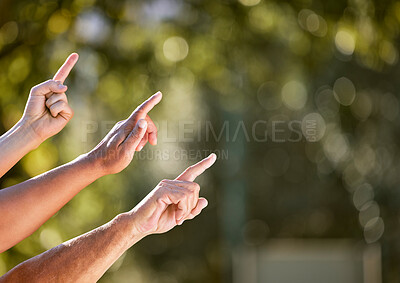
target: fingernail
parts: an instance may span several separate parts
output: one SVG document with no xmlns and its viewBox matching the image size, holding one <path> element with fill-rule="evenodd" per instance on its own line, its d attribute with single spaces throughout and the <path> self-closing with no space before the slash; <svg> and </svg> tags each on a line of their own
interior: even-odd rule
<svg viewBox="0 0 400 283">
<path fill-rule="evenodd" d="M 157 145 L 157 136 L 154 140 L 155 145 Z"/>
<path fill-rule="evenodd" d="M 215 153 L 212 153 L 212 155 L 211 153 L 209 157 L 212 158 L 210 159 L 214 161 L 218 158 L 217 157 Z"/>
<path fill-rule="evenodd" d="M 138 151 L 141 151 L 143 148 L 143 146 L 139 146 L 138 149 Z"/>
<path fill-rule="evenodd" d="M 162 94 L 161 91 L 159 91 L 155 93 L 154 96 L 158 96 Z"/>
<path fill-rule="evenodd" d="M 60 89 L 62 89 L 66 87 L 65 85 L 61 84 L 59 84 L 58 87 Z"/>
<path fill-rule="evenodd" d="M 138 121 L 138 125 L 140 129 L 141 128 L 143 129 L 147 126 L 147 122 L 143 119 L 142 119 Z"/>
</svg>

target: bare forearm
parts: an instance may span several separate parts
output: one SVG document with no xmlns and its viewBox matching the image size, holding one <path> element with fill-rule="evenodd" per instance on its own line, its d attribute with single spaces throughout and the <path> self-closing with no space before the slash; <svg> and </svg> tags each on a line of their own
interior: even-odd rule
<svg viewBox="0 0 400 283">
<path fill-rule="evenodd" d="M 0 252 L 3 252 L 31 234 L 53 215 L 78 193 L 82 189 L 103 175 L 86 155 L 79 157 L 71 162 L 24 182 L 0 191 Z"/>
<path fill-rule="evenodd" d="M 133 234 L 132 223 L 132 219 L 125 214 L 121 214 L 108 223 L 98 228 L 78 237 L 64 243 L 46 252 L 24 262 L 16 267 L 0 278 L 0 282 L 96 282 L 115 261 L 130 247 L 144 236 Z"/>
<path fill-rule="evenodd" d="M 20 120 L 16 125 L 7 132 L 0 137 L 0 177 L 4 175 L 8 171 L 25 155 L 32 150 L 39 146 L 40 142 L 35 134 L 28 124 Z"/>
<path fill-rule="evenodd" d="M 187 169 L 174 180 L 163 180 L 136 206 L 131 211 L 121 214 L 110 222 L 86 234 L 76 238 L 19 265 L 0 278 L 0 282 L 49 282 L 96 282 L 112 264 L 130 247 L 147 235 L 164 233 L 187 220 L 194 219 L 207 205 L 207 200 L 199 197 L 200 186 L 192 181 L 201 174 L 215 162 L 217 156 L 213 154 Z"/>
</svg>

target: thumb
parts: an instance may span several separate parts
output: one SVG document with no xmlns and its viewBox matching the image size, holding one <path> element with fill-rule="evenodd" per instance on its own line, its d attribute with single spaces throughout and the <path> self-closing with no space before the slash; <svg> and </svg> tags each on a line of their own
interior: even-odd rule
<svg viewBox="0 0 400 283">
<path fill-rule="evenodd" d="M 186 219 L 187 220 L 193 219 L 195 217 L 200 214 L 202 210 L 206 207 L 207 207 L 208 203 L 207 199 L 200 197 L 198 200 L 196 207 L 194 208 Z M 180 223 L 181 225 L 183 221 L 181 221 Z"/>
<path fill-rule="evenodd" d="M 136 124 L 134 129 L 133 129 L 125 140 L 122 145 L 128 149 L 130 151 L 134 152 L 136 148 L 137 147 L 144 136 L 146 132 L 147 128 L 147 123 L 145 119 L 140 119 Z"/>
<path fill-rule="evenodd" d="M 208 206 L 208 202 L 206 198 L 200 197 L 197 204 L 197 209 L 191 212 L 198 212 L 200 213 L 204 208 Z"/>
</svg>

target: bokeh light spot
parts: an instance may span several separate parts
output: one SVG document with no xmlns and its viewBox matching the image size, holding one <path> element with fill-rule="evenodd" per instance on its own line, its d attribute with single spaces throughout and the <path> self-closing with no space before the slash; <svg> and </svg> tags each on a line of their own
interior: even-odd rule
<svg viewBox="0 0 400 283">
<path fill-rule="evenodd" d="M 314 32 L 318 30 L 320 25 L 318 16 L 316 14 L 312 14 L 308 16 L 306 22 L 307 29 L 311 32 Z"/>
<path fill-rule="evenodd" d="M 1 27 L 0 32 L 0 42 L 4 44 L 8 44 L 13 42 L 16 40 L 19 31 L 17 23 L 13 21 L 11 21 L 6 23 Z"/>
<path fill-rule="evenodd" d="M 335 118 L 339 111 L 339 105 L 340 105 L 337 101 L 334 96 L 333 90 L 325 86 L 318 90 L 316 95 L 315 98 L 315 102 L 319 111 L 323 117 L 330 118 Z"/>
<path fill-rule="evenodd" d="M 379 240 L 383 234 L 384 232 L 384 223 L 382 218 L 381 217 L 377 217 L 372 219 L 365 225 L 364 230 L 364 237 L 366 242 L 370 244 L 375 242 Z"/>
<path fill-rule="evenodd" d="M 354 152 L 353 157 L 355 166 L 359 173 L 365 176 L 373 170 L 375 166 L 375 161 L 376 159 L 374 150 L 369 146 L 369 145 L 365 144 L 364 145 L 358 146 L 356 150 Z"/>
<path fill-rule="evenodd" d="M 252 26 L 253 27 L 257 30 L 264 32 L 269 32 L 276 24 L 278 20 L 276 15 L 274 12 L 274 7 L 267 7 L 260 5 L 252 8 L 249 12 L 249 21 Z"/>
<path fill-rule="evenodd" d="M 342 54 L 347 55 L 351 55 L 354 53 L 355 47 L 355 43 L 356 45 L 355 39 L 353 35 L 350 31 L 346 30 L 339 30 L 336 35 L 335 38 L 335 44 L 337 48 Z"/>
<path fill-rule="evenodd" d="M 181 61 L 181 60 L 185 59 L 188 54 L 189 50 L 189 47 L 185 39 L 181 37 L 175 36 L 167 39 L 164 43 L 163 48 L 164 57 L 173 62 Z"/>
<path fill-rule="evenodd" d="M 336 100 L 341 104 L 345 106 L 348 106 L 352 104 L 355 98 L 356 94 L 356 90 L 354 85 L 351 80 L 348 79 L 348 78 L 342 77 L 335 81 L 333 89 Z"/>
<path fill-rule="evenodd" d="M 257 92 L 257 97 L 259 102 L 261 106 L 267 110 L 274 110 L 280 108 L 282 104 L 282 102 L 280 98 L 280 90 L 276 82 L 266 82 L 260 86 Z"/>
<path fill-rule="evenodd" d="M 324 18 L 318 15 L 314 12 L 308 9 L 304 9 L 299 12 L 298 17 L 298 22 L 301 27 L 305 30 L 316 36 L 321 37 L 325 36 L 327 32 L 327 24 Z"/>
<path fill-rule="evenodd" d="M 68 28 L 70 24 L 70 13 L 66 10 L 61 10 L 54 13 L 53 13 L 49 19 L 48 23 L 48 27 L 49 31 L 55 34 L 57 34 L 65 32 Z"/>
<path fill-rule="evenodd" d="M 282 94 L 282 100 L 283 102 L 289 109 L 296 110 L 302 109 L 304 107 L 307 100 L 307 92 L 305 87 L 301 82 L 295 81 L 291 81 L 287 83 L 286 83 L 282 89 L 281 96 Z"/>
<path fill-rule="evenodd" d="M 21 162 L 23 167 L 29 175 L 32 177 L 51 169 L 55 167 L 57 163 L 58 159 L 58 150 L 53 144 L 49 142 L 45 142 L 45 146 L 44 144 L 34 151 L 30 152 Z"/>
<path fill-rule="evenodd" d="M 396 48 L 388 41 L 386 41 L 386 40 L 382 42 L 379 50 L 379 54 L 382 59 L 387 63 L 391 65 L 394 65 L 398 60 L 398 52 Z"/>
<path fill-rule="evenodd" d="M 29 74 L 31 69 L 31 62 L 30 57 L 28 52 L 25 56 L 21 55 L 22 56 L 17 56 L 11 63 L 9 66 L 8 71 L 8 77 L 10 81 L 16 84 L 21 82 L 24 81 Z"/>
<path fill-rule="evenodd" d="M 78 40 L 84 43 L 88 43 L 97 44 L 103 43 L 109 36 L 111 32 L 110 24 L 106 18 L 101 11 L 94 9 L 85 12 L 79 15 L 76 21 L 75 26 L 75 32 Z"/>
<path fill-rule="evenodd" d="M 345 160 L 349 155 L 349 145 L 346 137 L 340 133 L 331 133 L 326 139 L 324 142 L 324 151 L 328 159 L 332 161 L 334 163 L 338 163 Z"/>
<path fill-rule="evenodd" d="M 365 227 L 370 220 L 380 216 L 380 209 L 378 204 L 374 201 L 371 201 L 366 203 L 360 208 L 359 217 L 360 226 Z"/>
<path fill-rule="evenodd" d="M 47 250 L 52 248 L 62 243 L 63 242 L 62 239 L 57 230 L 49 228 L 46 228 L 42 230 L 40 234 L 40 242 L 43 248 Z"/>
<path fill-rule="evenodd" d="M 372 187 L 370 184 L 364 183 L 366 184 L 363 184 L 357 188 L 353 195 L 353 202 L 355 207 L 359 210 L 361 210 L 363 206 L 367 203 L 372 201 L 374 197 L 374 192 Z"/>
<path fill-rule="evenodd" d="M 245 6 L 254 6 L 260 3 L 260 0 L 239 0 L 240 3 Z"/>
<path fill-rule="evenodd" d="M 357 93 L 357 97 L 356 97 L 354 102 L 351 105 L 351 111 L 354 116 L 358 119 L 362 121 L 364 121 L 371 115 L 373 108 L 372 102 L 368 94 L 366 93 L 360 93 L 362 94 Z"/>
</svg>

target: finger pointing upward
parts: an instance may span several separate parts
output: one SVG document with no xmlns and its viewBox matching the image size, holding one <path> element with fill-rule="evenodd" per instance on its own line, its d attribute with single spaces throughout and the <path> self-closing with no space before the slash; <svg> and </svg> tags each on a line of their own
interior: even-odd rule
<svg viewBox="0 0 400 283">
<path fill-rule="evenodd" d="M 162 98 L 162 93 L 159 91 L 153 95 L 145 101 L 140 105 L 137 108 L 134 112 L 134 113 L 137 111 L 142 112 L 139 114 L 145 115 L 152 110 L 152 108 L 160 102 Z"/>
<path fill-rule="evenodd" d="M 195 178 L 202 174 L 203 172 L 214 164 L 216 160 L 216 155 L 213 153 L 208 156 L 208 157 L 193 165 L 189 167 L 180 175 L 175 179 L 177 180 L 194 182 Z"/>
<path fill-rule="evenodd" d="M 55 75 L 54 74 L 53 80 L 57 81 L 61 81 L 61 83 L 64 83 L 70 72 L 78 60 L 79 56 L 77 53 L 72 53 L 66 60 L 62 66 L 59 69 Z"/>
</svg>

